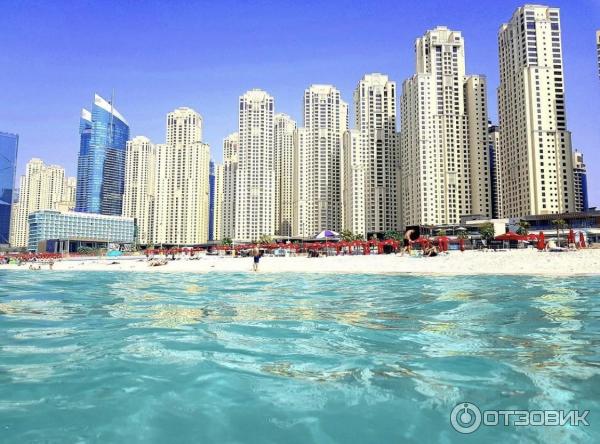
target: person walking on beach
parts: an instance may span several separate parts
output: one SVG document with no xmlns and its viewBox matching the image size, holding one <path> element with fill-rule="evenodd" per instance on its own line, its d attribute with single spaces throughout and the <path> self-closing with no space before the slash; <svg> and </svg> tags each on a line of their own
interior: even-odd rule
<svg viewBox="0 0 600 444">
<path fill-rule="evenodd" d="M 402 254 L 403 256 L 405 252 L 409 254 L 410 255 L 411 253 L 412 245 L 412 236 L 414 232 L 413 228 L 406 231 L 403 241 L 403 245 Z"/>
<path fill-rule="evenodd" d="M 260 259 L 260 251 L 257 246 L 254 246 L 251 252 L 251 254 L 253 257 L 253 271 L 256 272 L 258 271 L 258 267 Z"/>
</svg>

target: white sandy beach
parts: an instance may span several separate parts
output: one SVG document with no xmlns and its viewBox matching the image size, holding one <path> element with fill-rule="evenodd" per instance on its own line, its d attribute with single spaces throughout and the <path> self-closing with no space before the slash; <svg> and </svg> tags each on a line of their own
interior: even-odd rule
<svg viewBox="0 0 600 444">
<path fill-rule="evenodd" d="M 468 251 L 463 253 L 455 251 L 432 258 L 413 257 L 396 255 L 334 256 L 317 258 L 297 257 L 263 257 L 260 262 L 259 273 L 357 273 L 380 274 L 385 273 L 414 274 L 461 275 L 490 274 L 509 275 L 525 274 L 534 275 L 600 275 L 600 249 L 594 249 L 556 253 L 542 252 L 530 249 L 494 252 L 490 251 Z M 55 262 L 54 271 L 133 271 L 149 273 L 167 273 L 252 272 L 252 258 L 204 256 L 197 260 L 182 259 L 168 262 L 165 266 L 150 267 L 144 256 L 100 259 L 72 259 Z M 0 265 L 0 270 L 28 270 L 29 264 L 20 265 Z M 42 270 L 47 270 L 49 265 L 42 265 Z"/>
</svg>

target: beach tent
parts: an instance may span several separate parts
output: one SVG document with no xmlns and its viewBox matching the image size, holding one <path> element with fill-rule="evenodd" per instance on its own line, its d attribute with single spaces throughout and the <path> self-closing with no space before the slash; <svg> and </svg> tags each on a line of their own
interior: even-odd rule
<svg viewBox="0 0 600 444">
<path fill-rule="evenodd" d="M 339 233 L 329 230 L 323 230 L 323 231 L 319 233 L 316 237 L 316 239 L 336 238 L 339 237 Z"/>
</svg>

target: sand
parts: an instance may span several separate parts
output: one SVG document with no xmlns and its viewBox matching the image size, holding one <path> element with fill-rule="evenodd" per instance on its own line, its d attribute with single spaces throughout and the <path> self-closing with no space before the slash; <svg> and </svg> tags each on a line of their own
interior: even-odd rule
<svg viewBox="0 0 600 444">
<path fill-rule="evenodd" d="M 595 249 L 555 253 L 543 252 L 529 249 L 496 252 L 488 251 L 471 251 L 463 252 L 455 251 L 432 258 L 413 257 L 396 255 L 334 256 L 317 258 L 297 257 L 263 257 L 260 262 L 259 273 L 325 273 L 412 274 L 467 275 L 492 274 L 497 275 L 543 275 L 554 276 L 585 275 L 600 275 L 600 249 Z M 169 261 L 166 266 L 150 267 L 144 256 L 101 259 L 72 259 L 59 261 L 54 264 L 54 271 L 135 271 L 149 273 L 167 273 L 252 272 L 252 258 L 207 256 L 202 256 L 197 260 L 182 260 Z M 0 270 L 28 270 L 28 263 L 20 267 L 13 265 L 0 265 Z M 48 265 L 42 265 L 43 270 L 48 270 Z"/>
</svg>

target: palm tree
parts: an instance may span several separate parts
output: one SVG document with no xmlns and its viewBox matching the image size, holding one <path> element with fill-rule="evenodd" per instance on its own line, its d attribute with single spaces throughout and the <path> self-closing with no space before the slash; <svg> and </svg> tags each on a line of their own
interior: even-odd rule
<svg viewBox="0 0 600 444">
<path fill-rule="evenodd" d="M 384 239 L 389 240 L 401 241 L 403 240 L 403 236 L 400 232 L 393 230 L 387 230 L 384 235 Z"/>
<path fill-rule="evenodd" d="M 491 241 L 494 237 L 495 233 L 494 226 L 493 224 L 488 222 L 489 223 L 485 223 L 479 228 L 479 232 L 482 238 L 486 240 L 487 246 L 489 249 L 489 241 Z"/>
<path fill-rule="evenodd" d="M 559 229 L 561 233 L 567 225 L 566 221 L 563 219 L 554 219 L 556 220 L 552 220 L 552 224 L 556 227 L 557 233 L 557 245 L 560 246 L 560 236 Z"/>
<path fill-rule="evenodd" d="M 340 236 L 341 240 L 347 242 L 352 241 L 356 238 L 355 237 L 351 230 L 347 229 L 341 231 Z"/>
<path fill-rule="evenodd" d="M 273 242 L 273 240 L 271 236 L 264 234 L 260 236 L 257 243 L 262 245 L 263 244 L 269 244 Z"/>
<path fill-rule="evenodd" d="M 232 239 L 229 237 L 224 237 L 221 242 L 222 245 L 225 246 L 231 246 L 233 243 Z"/>
<path fill-rule="evenodd" d="M 530 227 L 530 223 L 529 222 L 524 220 L 520 220 L 518 224 L 519 228 L 517 230 L 517 234 L 523 235 L 524 236 L 528 235 L 529 231 L 528 231 Z"/>
</svg>

